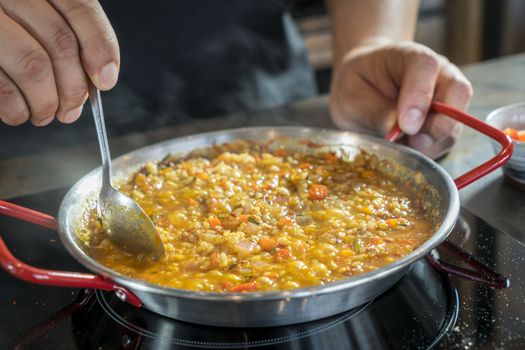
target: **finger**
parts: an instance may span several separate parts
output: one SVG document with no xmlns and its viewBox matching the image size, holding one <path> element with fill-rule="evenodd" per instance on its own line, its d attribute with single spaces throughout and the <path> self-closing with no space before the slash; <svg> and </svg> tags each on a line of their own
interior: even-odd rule
<svg viewBox="0 0 525 350">
<path fill-rule="evenodd" d="M 334 76 L 334 80 L 331 87 L 330 96 L 330 103 L 331 115 L 334 122 L 340 128 L 363 132 L 378 132 L 383 135 L 394 125 L 396 116 L 395 109 L 395 99 L 387 95 L 384 90 L 388 90 L 372 83 L 365 77 L 356 71 L 350 70 L 339 72 Z M 356 68 L 360 64 L 353 64 L 352 67 Z"/>
<path fill-rule="evenodd" d="M 401 85 L 397 108 L 399 113 L 399 126 L 406 134 L 413 135 L 417 133 L 421 128 L 423 124 L 433 97 L 439 71 L 440 63 L 435 55 L 422 51 L 413 52 L 403 57 L 403 63 Z"/>
<path fill-rule="evenodd" d="M 435 99 L 437 101 L 443 102 L 456 108 L 462 110 L 467 109 L 473 94 L 472 85 L 460 70 L 454 65 L 448 62 L 443 67 L 442 71 L 438 79 L 436 88 Z"/>
<path fill-rule="evenodd" d="M 75 33 L 80 45 L 80 56 L 85 70 L 90 78 L 97 87 L 102 90 L 110 90 L 117 82 L 120 63 L 120 59 L 118 43 L 114 32 L 100 4 L 95 0 L 50 0 L 50 2 L 61 14 L 66 20 Z"/>
<path fill-rule="evenodd" d="M 87 80 L 80 59 L 79 48 L 76 37 L 73 31 L 59 13 L 46 1 L 36 0 L 7 2 L 4 8 L 7 14 L 36 38 L 45 49 L 51 58 L 56 81 L 59 100 L 59 106 L 56 116 L 61 122 L 70 123 L 79 118 L 83 103 L 87 97 Z"/>
<path fill-rule="evenodd" d="M 22 93 L 31 113 L 30 121 L 37 126 L 45 125 L 52 121 L 57 110 L 58 106 L 58 98 L 52 65 L 49 57 L 47 53 L 36 40 L 19 25 L 4 13 L 0 11 L 0 52 L 9 52 L 9 54 L 0 54 L 0 66 L 16 85 Z"/>
<path fill-rule="evenodd" d="M 6 124 L 14 126 L 19 125 L 29 120 L 30 115 L 29 110 L 22 94 L 13 81 L 0 68 L 0 119 Z"/>
<path fill-rule="evenodd" d="M 433 114 L 427 118 L 427 120 L 421 131 L 422 136 L 417 135 L 412 137 L 409 141 L 410 145 L 428 154 L 441 154 L 447 151 L 454 143 L 459 135 L 461 128 L 461 124 L 454 119 L 440 114 Z M 442 64 L 442 69 L 438 78 L 436 87 L 435 100 L 442 102 L 462 110 L 467 108 L 473 93 L 472 87 L 470 83 L 457 67 L 447 61 Z M 432 144 L 423 144 L 422 140 L 429 140 L 430 137 Z"/>
<path fill-rule="evenodd" d="M 408 140 L 408 144 L 413 148 L 432 158 L 438 158 L 446 153 L 454 144 L 458 137 L 461 125 L 453 121 L 451 122 L 446 122 L 448 118 L 439 114 L 432 114 L 428 116 L 424 126 L 418 134 L 409 136 Z"/>
</svg>

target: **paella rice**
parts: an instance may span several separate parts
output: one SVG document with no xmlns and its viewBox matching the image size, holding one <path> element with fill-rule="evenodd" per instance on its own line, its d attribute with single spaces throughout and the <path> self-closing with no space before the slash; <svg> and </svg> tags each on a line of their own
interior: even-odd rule
<svg viewBox="0 0 525 350">
<path fill-rule="evenodd" d="M 169 155 L 159 162 L 148 162 L 118 188 L 137 201 L 153 221 L 166 248 L 166 256 L 161 259 L 144 261 L 119 251 L 111 244 L 100 225 L 93 204 L 87 209 L 79 236 L 84 240 L 90 255 L 104 265 L 124 275 L 169 287 L 199 291 L 238 292 L 285 290 L 324 284 L 373 270 L 405 256 L 427 240 L 433 233 L 430 209 L 423 195 L 382 170 L 385 161 L 365 152 L 359 152 L 351 161 L 336 151 L 301 152 L 279 147 L 271 149 L 252 142 L 213 147 L 212 152 L 196 152 L 183 158 Z"/>
</svg>

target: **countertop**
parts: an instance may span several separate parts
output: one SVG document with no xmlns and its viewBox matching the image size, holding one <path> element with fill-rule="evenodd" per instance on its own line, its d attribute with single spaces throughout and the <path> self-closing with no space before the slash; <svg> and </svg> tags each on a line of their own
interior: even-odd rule
<svg viewBox="0 0 525 350">
<path fill-rule="evenodd" d="M 79 178 L 101 163 L 94 128 L 90 123 L 69 126 L 59 125 L 52 129 L 30 127 L 12 128 L 3 125 L 0 129 L 0 198 L 7 199 L 72 185 Z M 188 134 L 235 127 L 265 125 L 300 125 L 333 128 L 328 111 L 326 96 L 319 96 L 281 108 L 266 111 L 234 114 L 219 118 L 195 120 L 174 125 L 130 132 L 125 126 L 112 134 L 109 141 L 113 157 L 153 143 Z M 525 100 L 525 57 L 525 53 L 460 67 L 473 84 L 475 93 L 468 113 L 483 119 L 491 111 L 501 106 Z M 462 206 L 501 230 L 510 234 L 525 243 L 525 191 L 520 191 L 503 181 L 502 171 L 498 170 L 460 191 Z M 440 163 L 454 178 L 486 160 L 494 154 L 489 139 L 465 127 L 460 140 Z M 84 113 L 83 118 L 90 118 L 90 113 Z M 106 113 L 106 118 L 112 117 Z"/>
</svg>

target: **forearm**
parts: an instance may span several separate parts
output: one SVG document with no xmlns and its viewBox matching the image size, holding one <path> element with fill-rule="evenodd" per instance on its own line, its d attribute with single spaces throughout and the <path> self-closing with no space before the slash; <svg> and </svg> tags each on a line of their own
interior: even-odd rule
<svg viewBox="0 0 525 350">
<path fill-rule="evenodd" d="M 327 6 L 331 16 L 334 44 L 333 42 L 334 66 L 338 66 L 345 54 L 352 49 L 367 42 L 384 39 L 393 40 L 412 40 L 414 36 L 419 0 L 326 0 Z"/>
</svg>

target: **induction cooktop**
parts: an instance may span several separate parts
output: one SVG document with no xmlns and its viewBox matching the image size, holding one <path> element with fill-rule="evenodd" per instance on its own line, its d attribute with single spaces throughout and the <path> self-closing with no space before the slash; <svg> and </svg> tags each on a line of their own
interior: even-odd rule
<svg viewBox="0 0 525 350">
<path fill-rule="evenodd" d="M 487 265 L 510 279 L 510 287 L 503 289 L 493 289 L 482 283 L 449 276 L 433 268 L 425 258 L 417 261 L 403 279 L 382 295 L 357 308 L 328 318 L 290 326 L 258 328 L 226 328 L 197 325 L 167 318 L 144 309 L 137 309 L 121 301 L 113 293 L 96 291 L 34 285 L 16 279 L 0 269 L 0 348 L 7 349 L 283 349 L 525 349 L 525 246 L 514 238 L 490 226 L 481 219 L 463 209 L 449 240 Z M 17 258 L 38 267 L 72 271 L 86 271 L 66 251 L 55 232 L 7 217 L 0 217 L 0 234 Z M 55 215 L 66 188 L 14 199 L 15 203 Z M 438 250 L 441 260 L 462 266 L 462 261 L 445 250 Z"/>
</svg>

